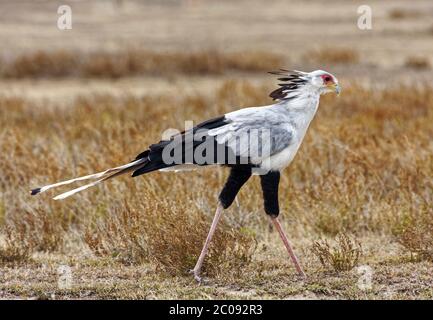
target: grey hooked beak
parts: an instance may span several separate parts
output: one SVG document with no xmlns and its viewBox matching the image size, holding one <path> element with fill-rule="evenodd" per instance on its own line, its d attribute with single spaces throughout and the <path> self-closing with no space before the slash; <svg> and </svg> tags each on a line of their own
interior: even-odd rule
<svg viewBox="0 0 433 320">
<path fill-rule="evenodd" d="M 340 94 L 341 90 L 341 88 L 339 84 L 336 84 L 335 87 L 335 92 L 338 96 Z"/>
</svg>

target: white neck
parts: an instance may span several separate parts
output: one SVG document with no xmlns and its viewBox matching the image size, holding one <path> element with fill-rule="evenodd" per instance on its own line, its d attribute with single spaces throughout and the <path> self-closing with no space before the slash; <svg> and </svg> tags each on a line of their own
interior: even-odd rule
<svg viewBox="0 0 433 320">
<path fill-rule="evenodd" d="M 304 85 L 301 89 L 290 92 L 287 99 L 280 101 L 279 104 L 284 106 L 288 111 L 301 112 L 311 114 L 313 117 L 318 107 L 320 96 L 320 91 L 316 87 L 309 85 Z"/>
</svg>

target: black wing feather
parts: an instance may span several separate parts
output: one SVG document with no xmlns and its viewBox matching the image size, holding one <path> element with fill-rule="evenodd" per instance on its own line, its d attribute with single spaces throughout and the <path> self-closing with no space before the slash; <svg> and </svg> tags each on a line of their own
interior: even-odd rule
<svg viewBox="0 0 433 320">
<path fill-rule="evenodd" d="M 146 164 L 137 170 L 133 172 L 132 176 L 134 177 L 146 173 L 174 166 L 179 164 L 166 164 L 162 158 L 163 149 L 175 139 L 179 139 L 180 143 L 183 143 L 182 150 L 185 153 L 186 148 L 184 144 L 187 131 L 179 134 L 171 137 L 170 140 L 163 140 L 158 143 L 150 145 L 148 149 L 139 154 L 136 159 L 146 158 L 147 160 Z M 224 116 L 214 118 L 201 123 L 191 129 L 193 134 L 197 133 L 200 130 L 208 130 L 224 126 L 230 122 Z M 207 136 L 201 141 L 193 141 L 192 147 L 195 148 L 203 143 L 213 143 L 215 148 L 221 148 L 213 137 Z M 184 154 L 182 158 L 186 158 Z M 216 164 L 217 159 L 214 160 Z M 192 133 L 189 130 L 188 133 Z"/>
</svg>

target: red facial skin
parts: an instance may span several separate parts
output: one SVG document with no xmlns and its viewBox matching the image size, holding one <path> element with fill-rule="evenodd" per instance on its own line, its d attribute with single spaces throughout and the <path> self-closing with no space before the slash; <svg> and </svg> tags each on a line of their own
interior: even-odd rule
<svg viewBox="0 0 433 320">
<path fill-rule="evenodd" d="M 334 80 L 332 76 L 328 74 L 325 74 L 320 77 L 323 79 L 323 83 L 326 85 L 333 84 L 334 82 Z"/>
</svg>

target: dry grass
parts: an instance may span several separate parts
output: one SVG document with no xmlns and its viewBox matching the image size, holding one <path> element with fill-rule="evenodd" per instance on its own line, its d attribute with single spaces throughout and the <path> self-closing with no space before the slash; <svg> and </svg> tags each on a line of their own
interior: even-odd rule
<svg viewBox="0 0 433 320">
<path fill-rule="evenodd" d="M 326 47 L 322 47 L 324 48 L 317 49 L 307 52 L 304 56 L 305 60 L 312 63 L 329 64 L 344 64 L 359 63 L 359 54 L 354 50 L 350 48 Z"/>
<path fill-rule="evenodd" d="M 356 29 L 355 8 L 351 1 L 326 2 L 326 6 L 339 5 L 323 14 L 324 1 L 311 1 L 287 13 L 287 1 L 247 3 L 228 1 L 205 4 L 200 1 L 163 1 L 127 1 L 120 13 L 104 1 L 80 1 L 73 10 L 80 11 L 72 31 L 59 32 L 55 26 L 55 9 L 51 1 L 2 4 L 4 19 L 0 34 L 3 44 L 0 65 L 1 92 L 0 101 L 0 298 L 113 299 L 297 299 L 301 298 L 344 299 L 433 299 L 431 220 L 433 197 L 433 93 L 426 58 L 432 55 L 431 1 L 414 1 L 410 6 L 375 0 L 373 14 L 386 14 L 368 33 Z M 225 168 L 188 173 L 154 173 L 135 179 L 121 177 L 61 202 L 51 201 L 54 191 L 33 198 L 28 193 L 30 188 L 126 163 L 151 143 L 160 140 L 162 130 L 171 127 L 183 129 L 184 119 L 203 120 L 241 107 L 270 103 L 271 80 L 264 72 L 281 67 L 309 70 L 324 68 L 339 77 L 344 93 L 337 99 L 332 95 L 323 97 L 320 108 L 292 165 L 281 175 L 281 221 L 308 276 L 306 280 L 299 278 L 276 232 L 271 229 L 265 215 L 258 178 L 254 176 L 239 194 L 240 209 L 235 205 L 225 213 L 205 266 L 210 283 L 198 286 L 187 272 L 197 258 L 214 212 L 217 194 L 228 174 Z M 362 264 L 372 268 L 372 289 L 361 291 L 357 269 L 337 273 L 324 268 L 311 249 L 311 243 L 327 238 L 332 252 L 343 232 L 362 245 Z M 58 288 L 59 264 L 72 267 L 73 282 L 71 290 Z M 405 66 L 405 57 L 423 58 Z M 410 85 L 395 88 L 400 81 Z M 349 81 L 369 88 L 351 86 Z"/>
<path fill-rule="evenodd" d="M 323 267 L 332 269 L 337 272 L 344 271 L 350 271 L 356 266 L 357 266 L 362 255 L 362 247 L 359 241 L 350 237 L 344 233 L 340 233 L 336 238 L 333 245 L 330 245 L 327 240 L 316 241 L 313 245 L 311 249 L 313 253 L 319 260 Z"/>
<path fill-rule="evenodd" d="M 431 65 L 429 59 L 425 57 L 413 56 L 412 57 L 408 57 L 405 62 L 405 65 L 406 67 L 418 70 L 423 70 L 430 69 L 431 67 Z"/>
<path fill-rule="evenodd" d="M 399 225 L 397 225 L 394 232 L 400 244 L 404 246 L 407 250 L 417 258 L 433 261 L 433 210 L 430 208 L 425 208 L 427 209 L 408 216 L 401 220 Z"/>
<path fill-rule="evenodd" d="M 85 241 L 94 252 L 99 255 L 112 255 L 127 264 L 138 264 L 152 262 L 159 268 L 172 275 L 186 275 L 194 266 L 211 222 L 211 215 L 203 215 L 201 211 L 192 209 L 188 204 L 180 201 L 163 200 L 158 202 L 123 203 L 114 209 L 112 215 L 95 221 L 86 232 Z M 243 266 L 249 264 L 256 247 L 255 239 L 247 230 L 235 228 L 223 222 L 215 235 L 215 239 L 212 243 L 203 270 L 205 274 L 215 276 L 223 270 L 228 269 L 240 272 Z M 144 190 L 142 196 L 147 199 L 154 197 L 154 193 Z M 193 214 L 185 214 L 189 210 Z"/>
<path fill-rule="evenodd" d="M 395 8 L 391 10 L 390 10 L 388 16 L 392 19 L 397 20 L 413 18 L 416 18 L 422 15 L 421 14 L 419 11 L 405 9 L 403 8 Z"/>
<path fill-rule="evenodd" d="M 98 265 L 110 260 L 108 268 L 115 270 L 117 265 L 143 266 L 144 270 L 160 270 L 162 275 L 152 280 L 146 274 L 144 285 L 176 281 L 176 285 L 187 288 L 191 277 L 184 277 L 200 251 L 215 208 L 216 197 L 228 172 L 222 169 L 179 174 L 156 173 L 137 179 L 121 178 L 62 202 L 50 201 L 51 192 L 34 198 L 28 194 L 29 188 L 74 176 L 102 170 L 128 161 L 149 144 L 159 139 L 162 131 L 169 127 L 182 128 L 184 119 L 202 120 L 229 111 L 231 106 L 245 106 L 266 103 L 269 87 L 229 81 L 220 86 L 215 95 L 203 96 L 162 95 L 145 97 L 100 95 L 80 97 L 67 107 L 19 98 L 0 98 L 0 146 L 6 156 L 0 163 L 0 185 L 2 204 L 0 208 L 1 233 L 8 245 L 2 245 L 2 265 L 9 265 L 13 260 L 20 266 L 27 258 L 41 253 L 71 255 L 81 264 L 85 252 L 93 252 Z M 334 236 L 344 231 L 365 239 L 383 236 L 392 245 L 396 229 L 403 220 L 408 221 L 407 231 L 417 225 L 414 218 L 421 212 L 432 212 L 433 151 L 431 141 L 433 134 L 433 88 L 404 87 L 377 91 L 347 86 L 342 97 L 325 96 L 318 114 L 295 161 L 283 176 L 281 206 L 283 221 L 290 221 L 286 228 L 298 247 L 306 252 L 302 238 L 314 241 L 325 235 Z M 286 279 L 287 283 L 297 283 L 291 266 L 276 237 L 272 240 L 264 214 L 257 179 L 253 179 L 240 193 L 241 209 L 232 208 L 228 211 L 206 264 L 206 273 L 224 284 L 236 282 L 262 296 L 286 297 L 302 289 L 333 296 L 355 297 L 353 291 L 342 289 L 342 281 L 325 285 L 317 261 L 304 254 L 308 262 L 307 272 L 316 280 L 296 288 L 272 287 L 269 279 Z M 100 288 L 95 295 L 106 297 L 132 297 L 127 293 Z M 172 292 L 173 297 L 197 297 L 204 293 L 188 293 Z M 400 259 L 398 252 L 382 261 L 373 259 L 370 263 Z M 153 288 L 143 292 L 160 292 L 159 297 L 167 297 L 168 292 Z M 29 295 L 29 291 L 16 291 L 7 285 L 6 292 Z M 256 285 L 263 282 L 269 284 L 265 292 Z M 431 249 L 431 242 L 424 242 L 426 252 Z M 337 286 L 337 291 L 328 291 L 327 285 Z M 407 232 L 405 236 L 418 241 L 415 235 Z M 427 289 L 418 295 L 427 296 L 431 294 Z M 45 291 L 36 285 L 32 290 Z M 402 270 L 407 266 L 399 261 Z M 419 268 L 429 268 L 423 263 Z M 348 275 L 347 282 L 355 276 Z"/>
<path fill-rule="evenodd" d="M 13 266 L 20 265 L 24 264 L 30 260 L 31 249 L 19 242 L 20 240 L 16 234 L 8 234 L 8 231 L 6 229 L 7 239 L 6 243 L 0 246 L 0 266 L 4 267 L 5 266 Z"/>
<path fill-rule="evenodd" d="M 89 53 L 65 51 L 38 51 L 24 54 L 8 60 L 1 61 L 0 76 L 7 78 L 50 78 L 73 77 L 108 78 L 116 78 L 128 76 L 191 74 L 223 74 L 231 71 L 252 72 L 262 71 L 263 72 L 277 68 L 285 63 L 281 55 L 262 51 L 252 51 L 225 53 L 211 50 L 200 52 L 158 52 L 130 49 L 120 52 L 95 52 Z"/>
</svg>

